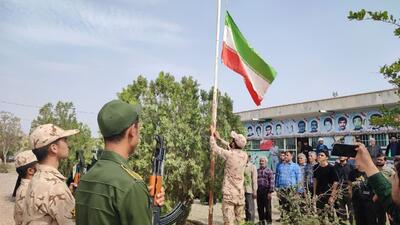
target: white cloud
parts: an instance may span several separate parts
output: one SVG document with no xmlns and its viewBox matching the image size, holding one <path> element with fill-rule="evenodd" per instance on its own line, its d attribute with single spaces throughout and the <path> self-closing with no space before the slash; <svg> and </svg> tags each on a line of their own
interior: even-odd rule
<svg viewBox="0 0 400 225">
<path fill-rule="evenodd" d="M 26 0 L 22 2 L 9 0 L 0 4 L 0 14 L 2 14 L 0 24 L 0 28 L 7 39 L 17 40 L 21 39 L 25 42 L 32 42 L 42 44 L 61 44 L 78 46 L 97 47 L 103 47 L 122 50 L 124 46 L 136 42 L 169 45 L 180 45 L 185 42 L 183 35 L 183 28 L 179 25 L 175 23 L 161 20 L 154 16 L 145 14 L 131 9 L 127 9 L 101 4 L 91 4 L 90 2 L 74 1 L 39 1 Z"/>
</svg>

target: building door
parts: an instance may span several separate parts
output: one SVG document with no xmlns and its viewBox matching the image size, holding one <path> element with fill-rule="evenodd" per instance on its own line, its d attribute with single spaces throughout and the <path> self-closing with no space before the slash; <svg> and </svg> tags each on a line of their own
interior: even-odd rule
<svg viewBox="0 0 400 225">
<path fill-rule="evenodd" d="M 303 147 L 305 142 L 309 143 L 309 138 L 297 138 L 296 143 L 296 148 L 297 152 L 295 153 L 302 153 L 303 151 Z"/>
</svg>

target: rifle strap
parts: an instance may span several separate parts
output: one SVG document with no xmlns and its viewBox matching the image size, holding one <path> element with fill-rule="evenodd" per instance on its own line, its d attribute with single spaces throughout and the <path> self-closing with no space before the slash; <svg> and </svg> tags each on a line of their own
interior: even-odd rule
<svg viewBox="0 0 400 225">
<path fill-rule="evenodd" d="M 143 181 L 143 179 L 140 175 L 133 171 L 127 168 L 125 165 L 121 164 L 121 166 L 128 174 L 134 178 L 134 179 Z"/>
</svg>

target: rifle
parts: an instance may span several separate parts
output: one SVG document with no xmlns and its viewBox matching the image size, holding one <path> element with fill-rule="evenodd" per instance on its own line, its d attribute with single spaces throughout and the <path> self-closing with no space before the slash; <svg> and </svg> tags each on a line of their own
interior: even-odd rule
<svg viewBox="0 0 400 225">
<path fill-rule="evenodd" d="M 152 175 L 150 176 L 149 183 L 152 188 L 150 190 L 150 196 L 153 197 L 153 225 L 170 225 L 174 224 L 178 221 L 182 220 L 188 209 L 191 202 L 186 202 L 184 203 L 180 202 L 168 213 L 160 217 L 161 211 L 160 207 L 155 204 L 156 195 L 161 192 L 162 184 L 162 180 L 164 173 L 164 164 L 166 149 L 163 136 L 156 135 L 155 139 L 157 143 L 156 148 L 153 155 L 152 164 Z"/>
<path fill-rule="evenodd" d="M 153 155 L 152 166 L 152 175 L 150 176 L 149 183 L 152 188 L 150 190 L 150 196 L 153 197 L 153 225 L 159 225 L 160 223 L 160 215 L 161 211 L 159 206 L 155 204 L 156 196 L 161 192 L 162 184 L 162 180 L 165 155 L 165 151 L 166 151 L 164 144 L 164 140 L 162 136 L 158 135 L 156 135 L 155 139 L 157 143 L 156 148 Z"/>
<path fill-rule="evenodd" d="M 77 186 L 78 185 L 80 180 L 81 176 L 82 175 L 86 173 L 86 168 L 84 156 L 83 150 L 78 150 L 76 153 L 76 158 L 78 161 L 78 163 L 73 167 L 75 167 L 73 171 L 72 178 L 73 176 L 73 184 L 74 182 Z M 71 191 L 74 192 L 75 192 L 76 187 L 73 187 Z"/>
</svg>

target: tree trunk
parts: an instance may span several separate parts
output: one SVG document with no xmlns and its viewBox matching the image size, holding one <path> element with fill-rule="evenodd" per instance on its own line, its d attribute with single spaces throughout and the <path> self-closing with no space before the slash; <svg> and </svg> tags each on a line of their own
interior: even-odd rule
<svg viewBox="0 0 400 225">
<path fill-rule="evenodd" d="M 3 150 L 2 152 L 3 154 L 2 158 L 3 156 L 3 163 L 6 164 L 7 162 L 7 157 L 8 151 L 7 150 Z"/>
<path fill-rule="evenodd" d="M 185 225 L 190 213 L 192 205 L 191 207 L 191 203 L 190 205 L 187 209 L 182 217 L 182 220 L 176 222 L 176 225 Z"/>
</svg>

